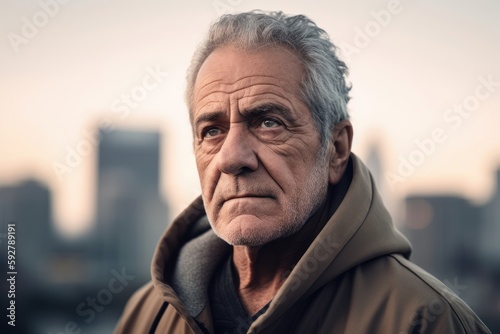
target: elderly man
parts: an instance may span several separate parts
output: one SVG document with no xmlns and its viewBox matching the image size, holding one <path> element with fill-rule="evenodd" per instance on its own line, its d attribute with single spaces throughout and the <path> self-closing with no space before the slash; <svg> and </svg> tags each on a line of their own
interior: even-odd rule
<svg viewBox="0 0 500 334">
<path fill-rule="evenodd" d="M 116 333 L 464 333 L 489 333 L 488 329 L 464 303 L 437 280 L 408 261 L 411 245 L 394 227 L 367 168 L 351 151 L 353 132 L 347 111 L 349 87 L 346 83 L 347 66 L 337 57 L 335 48 L 324 31 L 304 16 L 287 16 L 282 13 L 251 13 L 224 16 L 211 27 L 208 38 L 195 55 L 188 75 L 187 100 L 193 132 L 194 149 L 202 193 L 169 227 L 161 239 L 152 263 L 152 281 L 131 298 L 116 329 Z"/>
</svg>

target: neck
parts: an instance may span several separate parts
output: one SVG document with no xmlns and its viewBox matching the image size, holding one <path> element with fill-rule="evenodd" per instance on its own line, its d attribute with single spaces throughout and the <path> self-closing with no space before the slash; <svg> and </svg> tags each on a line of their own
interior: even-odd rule
<svg viewBox="0 0 500 334">
<path fill-rule="evenodd" d="M 277 249 L 269 249 L 268 245 L 258 247 L 235 246 L 233 250 L 233 260 L 235 271 L 235 282 L 240 299 L 248 314 L 253 316 L 273 298 L 286 279 L 296 261 L 296 257 L 292 254 L 285 255 L 286 252 L 278 252 Z"/>
<path fill-rule="evenodd" d="M 327 195 L 325 201 L 311 218 L 309 218 L 300 231 L 288 237 L 276 240 L 264 245 L 255 247 L 245 246 L 233 246 L 233 261 L 235 269 L 235 279 L 240 298 L 249 315 L 255 314 L 270 301 L 272 300 L 284 282 L 295 265 L 299 260 L 322 228 L 328 219 L 327 200 Z"/>
</svg>

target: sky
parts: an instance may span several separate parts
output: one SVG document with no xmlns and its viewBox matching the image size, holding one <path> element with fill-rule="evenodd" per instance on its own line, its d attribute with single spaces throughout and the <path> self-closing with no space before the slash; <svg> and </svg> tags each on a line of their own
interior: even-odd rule
<svg viewBox="0 0 500 334">
<path fill-rule="evenodd" d="M 493 0 L 464 1 L 440 0 L 287 1 L 231 0 L 159 1 L 29 0 L 0 0 L 0 137 L 0 185 L 13 185 L 28 178 L 35 178 L 53 190 L 54 219 L 61 231 L 69 236 L 78 234 L 88 229 L 94 219 L 97 140 L 92 139 L 92 129 L 104 123 L 114 128 L 135 128 L 161 131 L 163 136 L 161 189 L 171 206 L 173 215 L 178 213 L 200 193 L 192 148 L 191 130 L 184 100 L 185 74 L 195 48 L 202 40 L 210 24 L 222 13 L 247 11 L 252 9 L 281 10 L 289 14 L 302 14 L 311 18 L 330 35 L 350 69 L 351 95 L 349 110 L 355 133 L 353 151 L 364 159 L 375 142 L 381 147 L 384 167 L 380 185 L 389 196 L 400 199 L 411 193 L 449 193 L 462 195 L 476 202 L 485 201 L 493 190 L 494 172 L 500 165 L 500 10 L 500 2 Z"/>
</svg>

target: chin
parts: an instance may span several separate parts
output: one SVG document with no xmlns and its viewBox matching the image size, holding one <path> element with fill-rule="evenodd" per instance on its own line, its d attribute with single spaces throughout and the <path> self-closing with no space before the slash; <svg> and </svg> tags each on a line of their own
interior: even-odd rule
<svg viewBox="0 0 500 334">
<path fill-rule="evenodd" d="M 219 223 L 212 227 L 216 235 L 231 245 L 236 246 L 244 246 L 255 247 L 264 245 L 277 239 L 291 235 L 297 229 L 291 229 L 292 226 L 283 225 L 282 222 L 269 223 L 270 219 L 265 221 L 253 215 L 242 215 L 232 219 L 230 222 L 222 225 Z"/>
<path fill-rule="evenodd" d="M 221 238 L 229 244 L 233 246 L 259 247 L 264 245 L 276 239 L 266 236 L 253 234 L 249 235 L 250 234 L 234 234 L 232 235 L 221 236 Z"/>
</svg>

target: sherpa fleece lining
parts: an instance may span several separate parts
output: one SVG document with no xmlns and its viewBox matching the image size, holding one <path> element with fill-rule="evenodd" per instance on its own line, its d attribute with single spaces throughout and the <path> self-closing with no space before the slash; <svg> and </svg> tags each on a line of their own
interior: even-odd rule
<svg viewBox="0 0 500 334">
<path fill-rule="evenodd" d="M 197 317 L 208 303 L 208 291 L 209 281 L 218 264 L 227 256 L 231 248 L 227 243 L 215 235 L 206 216 L 204 216 L 195 223 L 190 232 L 197 236 L 187 242 L 180 251 L 174 270 L 172 277 L 172 286 L 192 317 Z"/>
</svg>

